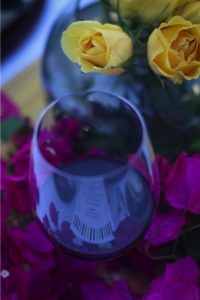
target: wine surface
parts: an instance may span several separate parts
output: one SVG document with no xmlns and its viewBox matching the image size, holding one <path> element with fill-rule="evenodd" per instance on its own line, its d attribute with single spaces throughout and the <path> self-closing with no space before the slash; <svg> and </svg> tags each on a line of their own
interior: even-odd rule
<svg viewBox="0 0 200 300">
<path fill-rule="evenodd" d="M 117 252 L 131 244 L 142 234 L 149 223 L 153 208 L 153 201 L 149 183 L 138 171 L 120 161 L 110 159 L 101 157 L 86 157 L 86 158 L 67 164 L 60 169 L 65 175 L 64 177 L 54 173 L 47 177 L 39 191 L 39 201 L 37 207 L 37 214 L 40 220 L 54 239 L 66 248 L 78 253 L 100 255 Z"/>
</svg>

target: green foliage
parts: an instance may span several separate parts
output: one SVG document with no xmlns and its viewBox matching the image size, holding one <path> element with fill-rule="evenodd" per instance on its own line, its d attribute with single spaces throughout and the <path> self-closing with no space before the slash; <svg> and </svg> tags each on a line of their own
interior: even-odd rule
<svg viewBox="0 0 200 300">
<path fill-rule="evenodd" d="M 193 153 L 195 152 L 199 152 L 200 154 L 200 138 L 196 138 L 198 139 L 193 139 L 195 140 L 191 141 L 188 147 L 189 152 Z"/>
<path fill-rule="evenodd" d="M 12 116 L 3 121 L 1 125 L 1 138 L 2 142 L 6 142 L 10 140 L 17 131 L 22 128 L 24 123 L 22 119 L 21 118 L 16 116 Z"/>
<path fill-rule="evenodd" d="M 197 260 L 200 259 L 200 215 L 188 214 L 187 217 L 187 227 L 183 230 L 182 235 L 184 243 L 185 248 L 188 254 L 192 256 L 193 258 Z"/>
</svg>

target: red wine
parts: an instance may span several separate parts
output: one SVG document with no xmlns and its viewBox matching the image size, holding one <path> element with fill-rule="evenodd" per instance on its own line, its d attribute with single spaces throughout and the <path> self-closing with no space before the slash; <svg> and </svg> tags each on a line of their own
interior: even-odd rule
<svg viewBox="0 0 200 300">
<path fill-rule="evenodd" d="M 114 256 L 122 252 L 136 241 L 143 233 L 149 223 L 153 209 L 153 201 L 150 186 L 146 179 L 130 166 L 120 161 L 102 157 L 88 157 L 65 165 L 60 170 L 64 176 L 60 173 L 49 175 L 43 183 L 39 191 L 39 200 L 36 209 L 38 217 L 50 234 L 58 243 L 63 245 L 66 249 L 84 257 L 92 258 L 104 258 Z"/>
</svg>

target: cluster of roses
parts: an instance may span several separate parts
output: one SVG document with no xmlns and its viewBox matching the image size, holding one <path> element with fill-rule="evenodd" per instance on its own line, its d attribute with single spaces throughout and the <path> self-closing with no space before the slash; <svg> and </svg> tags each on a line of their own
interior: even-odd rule
<svg viewBox="0 0 200 300">
<path fill-rule="evenodd" d="M 187 214 L 200 214 L 200 204 L 199 200 L 200 190 L 200 154 L 190 156 L 185 153 L 181 154 L 172 166 L 166 158 L 157 157 L 161 186 L 161 196 L 168 207 L 167 211 L 158 210 L 148 231 L 143 240 L 138 247 L 124 256 L 111 262 L 101 263 L 81 261 L 62 253 L 52 245 L 42 233 L 32 214 L 29 194 L 28 176 L 31 142 L 31 127 L 25 119 L 26 126 L 30 130 L 19 130 L 13 135 L 11 143 L 6 147 L 6 155 L 10 149 L 12 154 L 1 161 L 2 214 L 1 218 L 2 236 L 2 265 L 1 274 L 3 299 L 12 300 L 57 300 L 61 299 L 106 300 L 136 300 L 149 300 L 162 299 L 171 300 L 179 298 L 183 300 L 198 300 L 200 296 L 199 283 L 200 272 L 194 260 L 189 255 L 166 265 L 155 261 L 149 256 L 152 250 L 171 241 L 176 240 L 187 226 Z M 3 122 L 14 116 L 19 115 L 19 110 L 7 97 L 2 96 L 3 111 L 1 115 Z"/>
<path fill-rule="evenodd" d="M 134 58 L 137 57 L 138 47 L 141 49 L 141 43 L 143 43 L 143 56 L 147 58 L 149 65 L 155 73 L 171 80 L 175 83 L 180 83 L 185 79 L 189 80 L 196 79 L 200 76 L 200 1 L 196 0 L 163 0 L 159 1 L 149 0 L 119 0 L 102 1 L 110 4 L 107 9 L 110 14 L 111 23 L 102 24 L 96 21 L 78 21 L 71 24 L 63 33 L 61 42 L 63 51 L 70 60 L 79 64 L 83 72 L 93 72 L 109 74 L 120 74 L 125 70 L 125 66 L 134 63 Z M 142 37 L 146 31 L 145 39 Z M 113 17 L 113 10 L 116 14 Z"/>
</svg>

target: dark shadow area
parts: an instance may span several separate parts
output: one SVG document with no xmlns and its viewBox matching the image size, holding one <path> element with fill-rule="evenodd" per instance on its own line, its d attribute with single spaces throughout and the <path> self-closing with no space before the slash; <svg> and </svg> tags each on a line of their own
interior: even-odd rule
<svg viewBox="0 0 200 300">
<path fill-rule="evenodd" d="M 1 5 L 1 40 L 2 44 L 1 49 L 1 56 L 2 60 L 12 54 L 31 33 L 35 26 L 42 13 L 45 6 L 45 0 L 33 0 L 28 1 L 14 0 L 16 1 L 8 0 L 2 0 Z"/>
</svg>

